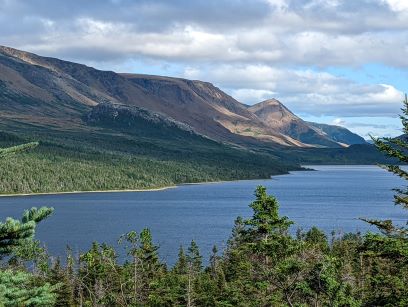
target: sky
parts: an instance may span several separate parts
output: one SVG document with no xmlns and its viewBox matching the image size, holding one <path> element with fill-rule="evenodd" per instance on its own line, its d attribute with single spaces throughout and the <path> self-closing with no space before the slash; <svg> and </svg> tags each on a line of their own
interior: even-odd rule
<svg viewBox="0 0 408 307">
<path fill-rule="evenodd" d="M 112 71 L 163 75 L 195 79 L 211 82 L 238 100 L 249 105 L 271 98 L 278 99 L 303 119 L 343 126 L 363 136 L 395 136 L 401 134 L 400 114 L 404 92 L 408 92 L 408 0 L 185 0 L 159 0 L 155 1 L 131 0 L 0 0 L 0 44 L 36 53 L 81 63 L 100 69 Z"/>
</svg>

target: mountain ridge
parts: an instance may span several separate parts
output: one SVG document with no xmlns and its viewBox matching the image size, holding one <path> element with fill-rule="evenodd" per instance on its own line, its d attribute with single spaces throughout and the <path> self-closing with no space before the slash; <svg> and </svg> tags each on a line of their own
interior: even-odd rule
<svg viewBox="0 0 408 307">
<path fill-rule="evenodd" d="M 191 127 L 197 133 L 221 142 L 226 142 L 240 146 L 303 147 L 338 147 L 342 145 L 302 120 L 275 99 L 268 100 L 280 104 L 281 112 L 284 116 L 278 121 L 271 114 L 263 116 L 257 108 L 263 103 L 252 106 L 244 105 L 211 83 L 198 80 L 160 76 L 103 71 L 84 65 L 49 57 L 45 57 L 0 45 L 0 84 L 2 103 L 0 108 L 6 118 L 16 118 L 28 122 L 53 122 L 62 126 L 81 126 L 83 115 L 101 103 L 121 104 L 145 109 L 162 114 Z"/>
</svg>

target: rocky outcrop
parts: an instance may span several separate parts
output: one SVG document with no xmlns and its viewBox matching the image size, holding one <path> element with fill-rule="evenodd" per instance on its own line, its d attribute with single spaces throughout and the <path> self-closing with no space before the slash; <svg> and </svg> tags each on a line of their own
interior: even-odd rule
<svg viewBox="0 0 408 307">
<path fill-rule="evenodd" d="M 93 125 L 100 125 L 108 127 L 119 127 L 133 129 L 131 128 L 144 129 L 151 129 L 151 127 L 177 129 L 192 134 L 194 133 L 193 128 L 183 123 L 178 122 L 162 114 L 157 113 L 141 108 L 109 103 L 101 103 L 92 108 L 92 109 L 86 116 L 86 123 Z"/>
</svg>

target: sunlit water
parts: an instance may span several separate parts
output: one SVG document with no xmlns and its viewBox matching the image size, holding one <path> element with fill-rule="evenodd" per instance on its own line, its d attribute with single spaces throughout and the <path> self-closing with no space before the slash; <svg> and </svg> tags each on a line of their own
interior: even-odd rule
<svg viewBox="0 0 408 307">
<path fill-rule="evenodd" d="M 50 252 L 55 255 L 65 255 L 65 248 L 69 244 L 75 251 L 88 249 L 93 241 L 104 242 L 115 245 L 120 235 L 131 230 L 141 231 L 145 226 L 151 229 L 155 242 L 159 244 L 161 257 L 171 265 L 174 261 L 180 244 L 187 246 L 193 238 L 199 245 L 203 255 L 207 258 L 214 243 L 220 248 L 224 247 L 231 231 L 235 218 L 239 216 L 248 217 L 252 213 L 248 206 L 253 199 L 253 193 L 256 186 L 263 185 L 267 187 L 269 193 L 277 197 L 281 206 L 281 214 L 286 215 L 295 222 L 294 231 L 299 227 L 307 229 L 314 225 L 329 233 L 333 230 L 342 232 L 375 230 L 357 218 L 359 217 L 391 219 L 397 222 L 405 222 L 408 217 L 406 212 L 393 204 L 393 188 L 402 186 L 404 182 L 400 179 L 375 166 L 313 166 L 317 171 L 294 172 L 288 175 L 276 176 L 269 180 L 254 180 L 194 185 L 185 185 L 162 191 L 140 192 L 65 194 L 57 195 L 6 197 L 0 197 L 0 219 L 10 216 L 19 218 L 23 210 L 35 206 L 52 206 L 56 209 L 53 216 L 39 225 L 36 237 L 46 244 Z"/>
</svg>

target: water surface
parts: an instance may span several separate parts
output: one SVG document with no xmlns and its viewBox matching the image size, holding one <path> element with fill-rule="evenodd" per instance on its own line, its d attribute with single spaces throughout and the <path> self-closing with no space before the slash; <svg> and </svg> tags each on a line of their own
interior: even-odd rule
<svg viewBox="0 0 408 307">
<path fill-rule="evenodd" d="M 23 210 L 35 206 L 52 206 L 56 209 L 54 215 L 38 226 L 37 238 L 46 243 L 50 252 L 55 255 L 64 255 L 66 245 L 70 245 L 75 250 L 87 250 L 93 241 L 115 244 L 120 235 L 131 230 L 139 231 L 145 227 L 151 228 L 155 242 L 160 244 L 160 256 L 170 264 L 174 262 L 180 244 L 187 246 L 192 239 L 197 241 L 204 256 L 208 257 L 214 243 L 222 249 L 228 238 L 236 216 L 248 217 L 252 214 L 248 204 L 253 200 L 253 193 L 256 186 L 263 185 L 267 187 L 269 193 L 277 197 L 281 205 L 281 212 L 295 222 L 294 228 L 301 227 L 306 229 L 316 225 L 328 233 L 334 230 L 343 232 L 358 231 L 364 232 L 372 228 L 357 218 L 362 217 L 392 219 L 398 222 L 405 222 L 408 217 L 404 210 L 393 205 L 391 189 L 405 184 L 402 180 L 375 166 L 310 166 L 319 171 L 310 171 L 294 172 L 288 175 L 276 176 L 269 180 L 254 180 L 194 185 L 183 185 L 173 189 L 146 192 L 96 193 L 4 197 L 0 197 L 0 219 L 10 216 L 19 218 Z"/>
</svg>

